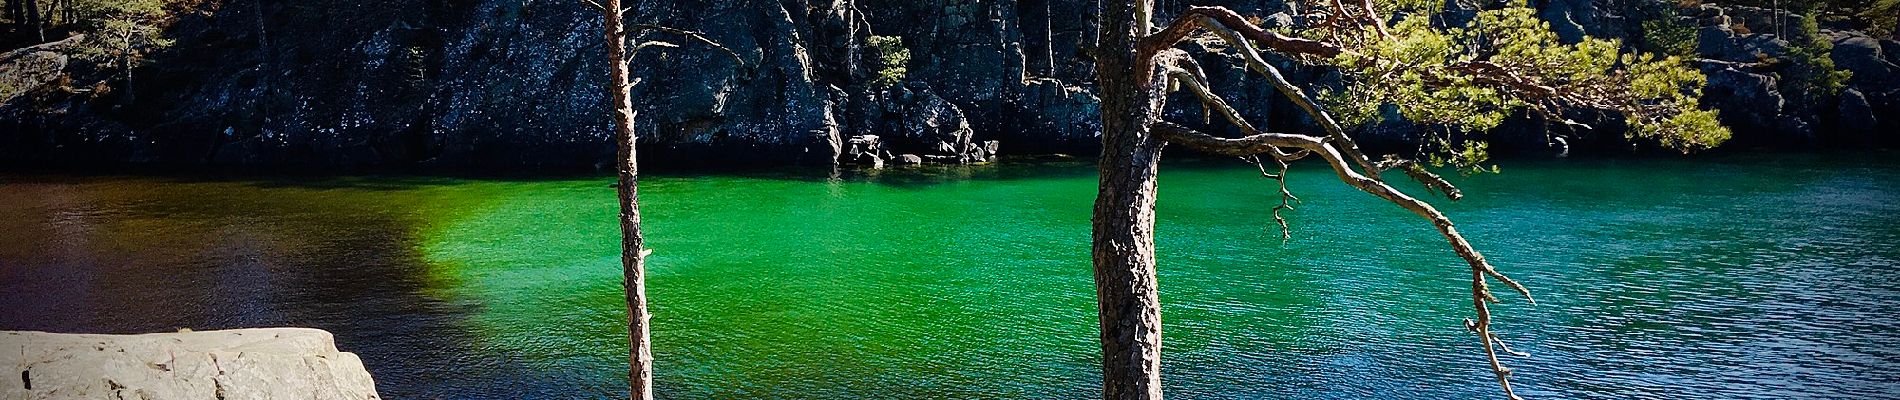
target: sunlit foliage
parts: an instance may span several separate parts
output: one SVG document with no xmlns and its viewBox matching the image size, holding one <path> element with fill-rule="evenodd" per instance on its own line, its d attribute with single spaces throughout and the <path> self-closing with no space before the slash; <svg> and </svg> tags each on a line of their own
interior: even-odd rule
<svg viewBox="0 0 1900 400">
<path fill-rule="evenodd" d="M 1789 49 L 1788 61 L 1792 64 L 1789 83 L 1794 86 L 1792 92 L 1803 95 L 1809 103 L 1816 103 L 1825 98 L 1839 94 L 1846 86 L 1846 82 L 1851 76 L 1851 71 L 1837 70 L 1831 57 L 1833 46 L 1832 42 L 1820 33 L 1816 16 L 1811 12 L 1795 20 L 1791 36 L 1793 44 Z"/>
<path fill-rule="evenodd" d="M 1447 26 L 1427 10 L 1442 3 L 1405 0 L 1374 4 L 1387 18 L 1396 10 L 1402 15 L 1388 24 L 1321 24 L 1298 35 L 1339 44 L 1345 50 L 1335 57 L 1317 62 L 1338 67 L 1346 74 L 1345 87 L 1323 92 L 1324 102 L 1347 124 L 1371 123 L 1388 114 L 1378 108 L 1392 105 L 1405 120 L 1463 134 L 1454 142 L 1449 135 L 1430 137 L 1420 147 L 1428 150 L 1425 159 L 1467 167 L 1483 161 L 1486 145 L 1462 141 L 1482 141 L 1481 133 L 1496 128 L 1508 118 L 1528 112 L 1552 122 L 1581 125 L 1565 117 L 1570 110 L 1606 110 L 1622 115 L 1630 127 L 1626 135 L 1685 152 L 1711 148 L 1730 138 L 1730 131 L 1717 122 L 1716 113 L 1697 104 L 1706 77 L 1683 61 L 1683 44 L 1673 42 L 1664 54 L 1628 52 L 1620 40 L 1586 38 L 1575 43 L 1565 43 L 1523 1 L 1500 9 L 1480 11 L 1462 26 Z"/>
<path fill-rule="evenodd" d="M 74 0 L 71 5 L 80 27 L 79 31 L 88 36 L 75 49 L 78 56 L 107 67 L 121 70 L 129 77 L 130 72 L 151 53 L 169 46 L 174 42 L 163 36 L 162 25 L 170 15 L 166 10 L 167 0 Z"/>
<path fill-rule="evenodd" d="M 889 88 L 902 82 L 908 72 L 907 67 L 911 54 L 909 50 L 903 46 L 902 38 L 898 36 L 872 36 L 868 38 L 867 43 L 875 52 L 879 61 L 879 65 L 871 82 L 872 87 L 879 89 Z"/>
</svg>

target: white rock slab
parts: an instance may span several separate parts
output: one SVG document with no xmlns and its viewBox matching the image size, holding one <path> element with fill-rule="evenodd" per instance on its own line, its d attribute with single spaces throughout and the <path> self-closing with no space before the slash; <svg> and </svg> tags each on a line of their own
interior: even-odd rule
<svg viewBox="0 0 1900 400">
<path fill-rule="evenodd" d="M 373 380 L 356 354 L 337 351 L 331 332 L 305 328 L 270 328 L 129 335 L 61 334 L 40 332 L 0 331 L 0 400 L 76 399 L 153 400 L 190 399 L 276 399 L 361 400 L 378 399 Z"/>
</svg>

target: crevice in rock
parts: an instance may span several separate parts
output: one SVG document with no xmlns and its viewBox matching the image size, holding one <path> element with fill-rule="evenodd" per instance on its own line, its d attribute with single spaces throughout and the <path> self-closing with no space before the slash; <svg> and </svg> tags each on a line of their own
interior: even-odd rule
<svg viewBox="0 0 1900 400">
<path fill-rule="evenodd" d="M 22 370 L 21 375 L 21 380 L 23 384 L 24 390 L 32 390 L 32 383 L 30 375 L 30 370 Z"/>
</svg>

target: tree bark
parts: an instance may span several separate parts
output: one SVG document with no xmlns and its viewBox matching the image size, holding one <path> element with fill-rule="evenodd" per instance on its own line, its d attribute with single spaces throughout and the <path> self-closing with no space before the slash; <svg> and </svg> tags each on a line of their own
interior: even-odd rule
<svg viewBox="0 0 1900 400">
<path fill-rule="evenodd" d="M 6 15 L 9 21 L 18 24 L 24 23 L 24 17 L 23 2 L 26 0 L 6 0 L 5 4 L 6 8 Z"/>
<path fill-rule="evenodd" d="M 42 43 L 46 41 L 44 31 L 44 25 L 41 16 L 38 0 L 23 0 L 26 16 L 26 22 L 31 30 L 37 34 L 37 39 L 36 43 Z"/>
<path fill-rule="evenodd" d="M 644 248 L 638 207 L 636 138 L 632 129 L 636 114 L 632 106 L 626 43 L 626 28 L 622 21 L 621 0 L 605 0 L 604 6 L 607 59 L 610 69 L 607 85 L 613 109 L 612 116 L 618 159 L 618 191 L 622 240 L 623 282 L 628 313 L 629 363 L 629 390 L 631 400 L 652 399 L 652 357 L 649 339 L 650 331 L 645 288 Z"/>
<path fill-rule="evenodd" d="M 1130 2 L 1103 2 L 1097 40 L 1097 78 L 1101 92 L 1102 152 L 1098 164 L 1100 179 L 1093 214 L 1092 257 L 1097 294 L 1103 364 L 1103 398 L 1108 400 L 1161 399 L 1160 368 L 1161 332 L 1154 239 L 1157 164 L 1164 142 L 1152 136 L 1151 126 L 1159 120 L 1163 99 L 1151 64 L 1136 52 L 1137 40 L 1148 33 L 1152 0 Z"/>
</svg>

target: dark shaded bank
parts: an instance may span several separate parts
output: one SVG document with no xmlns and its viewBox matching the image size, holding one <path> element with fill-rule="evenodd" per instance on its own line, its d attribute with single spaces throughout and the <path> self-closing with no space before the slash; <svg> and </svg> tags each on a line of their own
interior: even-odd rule
<svg viewBox="0 0 1900 400">
<path fill-rule="evenodd" d="M 173 2 L 165 36 L 176 41 L 139 67 L 130 88 L 110 70 L 54 45 L 1 54 L 0 98 L 0 164 L 61 168 L 95 165 L 338 168 L 591 170 L 612 155 L 600 85 L 604 78 L 598 16 L 583 1 L 397 0 L 371 5 L 348 0 Z M 1080 0 L 950 0 L 935 2 L 850 0 L 646 1 L 636 1 L 641 20 L 700 30 L 737 51 L 743 63 L 703 46 L 645 53 L 636 60 L 643 160 L 653 164 L 709 166 L 828 165 L 838 160 L 957 163 L 986 160 L 996 155 L 1094 154 L 1099 123 L 1087 49 L 1092 47 L 1095 2 Z M 1824 21 L 1813 33 L 1785 27 L 1803 16 L 1750 7 L 1706 4 L 1686 8 L 1634 0 L 1554 0 L 1534 3 L 1561 34 L 1623 38 L 1633 48 L 1675 48 L 1700 61 L 1711 82 L 1705 98 L 1737 132 L 1732 147 L 1790 149 L 1900 145 L 1900 54 L 1900 42 L 1866 33 L 1854 23 Z M 1528 117 L 1512 121 L 1493 136 L 1496 153 L 1522 155 L 1652 152 L 1622 144 L 1618 123 L 1576 114 L 1600 129 L 1586 133 L 1552 128 Z M 1250 84 L 1244 70 L 1232 67 L 1208 71 L 1218 87 L 1244 88 L 1226 96 L 1273 130 L 1310 131 L 1306 118 L 1266 85 Z M 1225 5 L 1277 27 L 1299 23 L 1295 4 L 1279 1 L 1162 1 L 1161 10 L 1180 10 L 1191 4 Z M 1421 138 L 1419 127 L 1396 121 L 1366 128 L 1363 141 L 1377 149 L 1406 152 Z M 1822 58 L 1853 74 L 1839 88 L 1816 88 L 1808 70 Z M 1337 74 L 1280 62 L 1295 78 L 1326 87 Z M 910 59 L 899 66 L 885 62 L 897 48 L 873 45 L 873 37 L 895 37 Z M 1468 17 L 1474 10 L 1453 7 L 1441 16 L 1449 22 Z M 1198 50 L 1205 66 L 1238 66 L 1212 60 L 1226 55 Z M 1199 121 L 1198 111 L 1177 106 L 1174 119 Z M 5 43 L 32 43 L 10 29 Z M 901 80 L 879 80 L 902 66 Z"/>
</svg>

